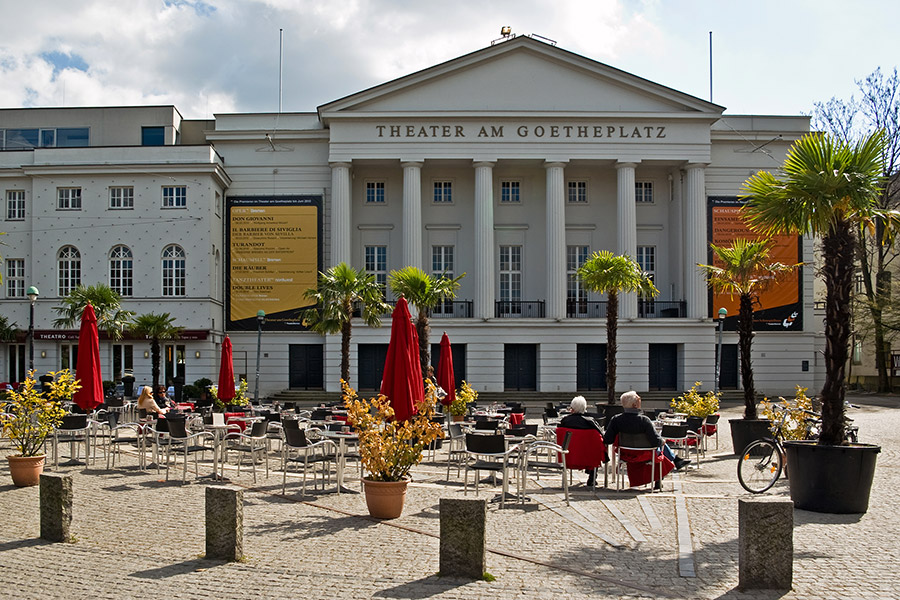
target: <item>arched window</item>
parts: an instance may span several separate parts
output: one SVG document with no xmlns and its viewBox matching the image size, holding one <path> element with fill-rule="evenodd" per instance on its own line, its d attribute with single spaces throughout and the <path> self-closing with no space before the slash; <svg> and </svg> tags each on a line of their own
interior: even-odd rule
<svg viewBox="0 0 900 600">
<path fill-rule="evenodd" d="M 164 248 L 162 255 L 162 296 L 186 296 L 186 291 L 185 283 L 186 279 L 186 263 L 184 250 L 180 246 L 172 244 Z"/>
<path fill-rule="evenodd" d="M 109 255 L 109 284 L 112 289 L 124 297 L 129 297 L 133 295 L 133 257 L 132 252 L 127 246 L 121 245 L 117 245 L 112 248 Z"/>
<path fill-rule="evenodd" d="M 66 296 L 75 288 L 81 284 L 81 259 L 79 250 L 73 246 L 63 246 L 58 253 L 58 292 L 60 296 Z"/>
</svg>

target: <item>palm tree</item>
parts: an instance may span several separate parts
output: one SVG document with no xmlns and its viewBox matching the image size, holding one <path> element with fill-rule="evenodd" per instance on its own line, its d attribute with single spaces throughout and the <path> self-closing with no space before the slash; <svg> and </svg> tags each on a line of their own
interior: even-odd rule
<svg viewBox="0 0 900 600">
<path fill-rule="evenodd" d="M 14 341 L 19 330 L 16 323 L 9 323 L 8 317 L 4 315 L 0 315 L 0 342 L 10 342 Z"/>
<path fill-rule="evenodd" d="M 388 283 L 395 295 L 404 297 L 415 306 L 418 312 L 416 320 L 416 327 L 419 340 L 421 369 L 423 374 L 427 372 L 427 368 L 430 363 L 430 349 L 429 338 L 430 334 L 429 313 L 437 306 L 447 300 L 453 300 L 460 285 L 459 280 L 465 277 L 465 273 L 455 278 L 451 278 L 445 275 L 437 276 L 428 274 L 416 267 L 408 266 L 399 270 L 393 271 L 388 275 Z"/>
<path fill-rule="evenodd" d="M 606 293 L 608 298 L 606 327 L 607 333 L 607 382 L 608 404 L 615 404 L 616 369 L 618 305 L 618 293 L 638 292 L 645 298 L 656 297 L 659 293 L 650 275 L 642 271 L 637 262 L 628 256 L 616 255 L 609 251 L 597 251 L 578 270 L 577 274 L 582 281 L 586 289 L 598 293 Z"/>
<path fill-rule="evenodd" d="M 881 130 L 855 143 L 841 141 L 819 133 L 808 134 L 793 144 L 785 160 L 782 177 L 768 172 L 759 172 L 744 183 L 742 196 L 748 200 L 742 211 L 751 229 L 766 236 L 781 234 L 816 235 L 822 238 L 822 273 L 826 287 L 825 346 L 825 380 L 822 391 L 822 430 L 819 440 L 821 444 L 838 445 L 843 442 L 845 377 L 851 323 L 850 310 L 854 273 L 854 254 L 859 226 L 872 223 L 875 218 L 883 219 L 887 235 L 895 232 L 900 221 L 900 213 L 879 209 L 876 202 L 882 183 L 882 153 L 886 138 Z"/>
<path fill-rule="evenodd" d="M 122 338 L 123 329 L 127 329 L 135 313 L 121 308 L 121 296 L 114 290 L 106 284 L 99 283 L 95 285 L 84 286 L 80 284 L 61 300 L 62 305 L 54 308 L 59 317 L 53 321 L 53 327 L 63 329 L 70 329 L 79 327 L 84 309 L 88 304 L 93 306 L 97 318 L 98 328 L 105 331 L 110 339 L 118 340 Z"/>
<path fill-rule="evenodd" d="M 713 290 L 719 293 L 726 293 L 739 296 L 738 328 L 742 385 L 744 393 L 744 419 L 757 419 L 756 399 L 751 358 L 752 341 L 754 336 L 753 327 L 753 317 L 754 305 L 759 303 L 758 294 L 774 282 L 778 276 L 799 266 L 767 262 L 773 245 L 771 241 L 740 239 L 735 239 L 730 247 L 726 247 L 710 244 L 710 247 L 722 266 L 699 264 Z"/>
<path fill-rule="evenodd" d="M 158 390 L 160 383 L 160 342 L 178 339 L 184 327 L 174 325 L 174 318 L 168 313 L 157 314 L 147 313 L 137 317 L 131 326 L 131 331 L 135 334 L 150 339 L 153 394 L 159 400 Z"/>
<path fill-rule="evenodd" d="M 349 383 L 351 324 L 355 306 L 359 306 L 363 320 L 369 327 L 380 327 L 381 323 L 380 317 L 391 309 L 384 299 L 384 291 L 373 275 L 366 273 L 364 269 L 356 270 L 343 262 L 319 273 L 318 288 L 310 288 L 304 294 L 304 298 L 315 301 L 317 306 L 303 311 L 302 320 L 311 330 L 321 334 L 332 334 L 340 332 L 342 336 L 341 355 L 341 379 Z"/>
</svg>

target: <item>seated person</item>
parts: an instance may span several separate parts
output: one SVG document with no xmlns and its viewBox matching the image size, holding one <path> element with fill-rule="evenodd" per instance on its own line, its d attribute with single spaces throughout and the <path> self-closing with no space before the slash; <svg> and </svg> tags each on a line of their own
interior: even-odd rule
<svg viewBox="0 0 900 600">
<path fill-rule="evenodd" d="M 592 418 L 584 414 L 587 407 L 586 399 L 582 396 L 575 396 L 570 403 L 570 413 L 561 419 L 558 426 L 560 427 L 574 429 L 595 429 L 602 435 L 602 430 L 599 424 Z M 595 483 L 595 469 L 587 469 L 588 481 L 586 485 L 592 487 Z M 604 448 L 603 462 L 607 462 L 608 458 Z"/>
<path fill-rule="evenodd" d="M 629 391 L 622 394 L 620 400 L 625 412 L 613 417 L 608 424 L 604 437 L 604 441 L 608 446 L 614 443 L 619 432 L 634 433 L 644 433 L 658 445 L 662 446 L 662 454 L 674 463 L 676 470 L 680 470 L 692 461 L 677 457 L 663 441 L 655 429 L 651 420 L 640 412 L 641 400 L 640 396 L 634 391 Z"/>
<path fill-rule="evenodd" d="M 137 408 L 141 409 L 161 415 L 166 413 L 168 409 L 166 408 L 160 408 L 155 401 L 153 397 L 151 386 L 143 386 L 137 402 Z"/>
</svg>

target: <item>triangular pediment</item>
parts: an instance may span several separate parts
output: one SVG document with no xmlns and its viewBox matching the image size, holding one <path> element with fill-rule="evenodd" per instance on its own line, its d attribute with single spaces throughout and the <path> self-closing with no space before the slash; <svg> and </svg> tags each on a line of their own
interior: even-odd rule
<svg viewBox="0 0 900 600">
<path fill-rule="evenodd" d="M 660 114 L 693 114 L 717 117 L 725 108 L 536 40 L 521 36 L 363 91 L 319 107 L 321 117 L 378 114 L 449 113 L 523 113 Z"/>
</svg>

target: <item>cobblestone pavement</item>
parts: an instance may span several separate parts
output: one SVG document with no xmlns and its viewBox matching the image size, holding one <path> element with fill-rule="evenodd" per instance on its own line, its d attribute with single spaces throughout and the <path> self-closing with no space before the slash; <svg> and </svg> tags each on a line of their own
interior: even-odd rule
<svg viewBox="0 0 900 600">
<path fill-rule="evenodd" d="M 366 516 L 364 498 L 358 493 L 311 492 L 301 497 L 298 479 L 289 478 L 288 495 L 282 497 L 280 462 L 273 459 L 271 475 L 254 483 L 248 471 L 227 471 L 232 483 L 245 488 L 245 561 L 233 564 L 204 559 L 204 479 L 180 483 L 180 465 L 169 482 L 155 471 L 139 472 L 134 455 L 109 472 L 98 465 L 59 468 L 74 477 L 74 544 L 51 544 L 39 539 L 38 487 L 18 489 L 11 485 L 5 460 L 0 466 L 0 598 L 448 598 L 745 598 L 749 599 L 900 598 L 900 544 L 894 497 L 900 483 L 900 464 L 895 433 L 900 425 L 900 399 L 856 398 L 865 405 L 853 413 L 863 441 L 882 444 L 869 509 L 865 515 L 830 515 L 794 510 L 794 590 L 738 592 L 737 503 L 745 494 L 737 482 L 726 418 L 739 416 L 739 409 L 724 410 L 719 451 L 712 446 L 699 469 L 677 474 L 662 494 L 598 489 L 595 495 L 580 484 L 573 487 L 571 507 L 566 507 L 555 479 L 529 480 L 526 505 L 489 503 L 487 570 L 496 581 L 472 581 L 438 576 L 439 497 L 463 497 L 461 478 L 447 479 L 443 457 L 418 467 L 402 518 L 380 523 Z M 687 577 L 679 567 L 679 527 L 690 532 L 690 547 L 680 549 L 697 576 Z M 770 494 L 787 497 L 787 482 L 779 482 Z M 499 490 L 482 484 L 480 497 L 491 498 Z M 359 490 L 355 468 L 349 468 L 349 487 Z M 0 454 L 10 453 L 8 444 L 1 444 Z"/>
</svg>

